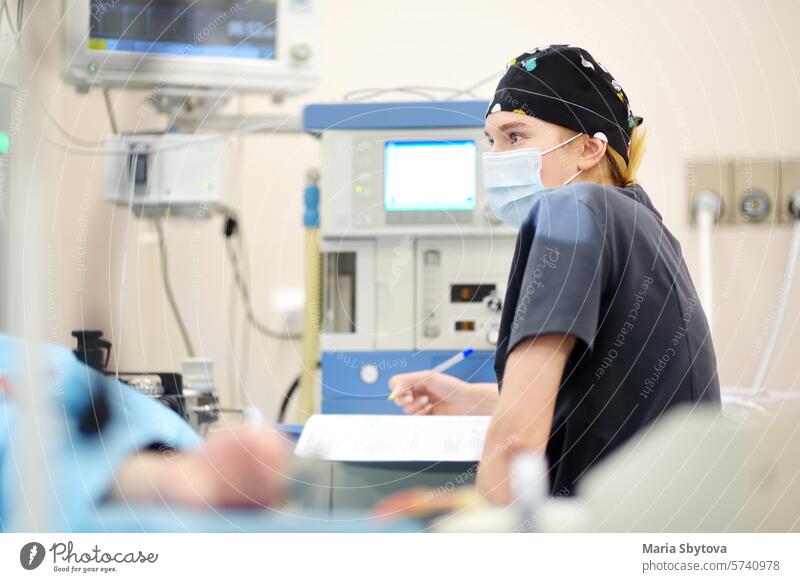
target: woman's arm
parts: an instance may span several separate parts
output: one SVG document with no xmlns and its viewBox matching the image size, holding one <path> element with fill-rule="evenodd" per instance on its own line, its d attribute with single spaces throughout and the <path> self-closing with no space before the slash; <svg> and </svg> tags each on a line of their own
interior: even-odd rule
<svg viewBox="0 0 800 582">
<path fill-rule="evenodd" d="M 521 449 L 531 450 L 544 455 L 552 424 L 556 398 L 568 357 L 575 344 L 575 337 L 567 334 L 553 333 L 528 338 L 519 342 L 510 353 L 506 363 L 502 390 L 488 431 L 477 479 L 477 486 L 489 501 L 504 505 L 511 501 L 509 470 L 512 455 Z"/>
</svg>

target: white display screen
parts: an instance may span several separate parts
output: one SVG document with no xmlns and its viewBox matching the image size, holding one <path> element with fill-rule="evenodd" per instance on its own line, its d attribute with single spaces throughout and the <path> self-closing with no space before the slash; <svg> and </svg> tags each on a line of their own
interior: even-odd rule
<svg viewBox="0 0 800 582">
<path fill-rule="evenodd" d="M 443 142 L 403 141 L 384 142 L 384 206 L 386 211 L 440 211 L 473 210 L 476 206 L 476 145 L 473 140 Z"/>
</svg>

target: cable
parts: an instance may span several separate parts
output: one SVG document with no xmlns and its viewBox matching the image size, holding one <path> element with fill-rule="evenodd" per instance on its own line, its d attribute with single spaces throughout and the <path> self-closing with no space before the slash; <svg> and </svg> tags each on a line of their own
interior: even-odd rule
<svg viewBox="0 0 800 582">
<path fill-rule="evenodd" d="M 153 220 L 158 236 L 158 241 L 161 263 L 161 271 L 163 287 L 183 340 L 187 353 L 191 357 L 195 357 L 195 351 L 186 327 L 179 310 L 172 290 L 169 277 L 167 256 L 164 233 L 160 218 L 154 218 Z"/>
<path fill-rule="evenodd" d="M 119 337 L 117 341 L 117 348 L 114 353 L 115 355 L 115 379 L 119 381 L 119 360 L 122 352 L 123 336 L 122 332 L 124 325 L 123 311 L 125 299 L 128 250 L 129 246 L 129 233 L 131 218 L 133 214 L 133 200 L 135 192 L 135 171 L 130 172 L 128 199 L 128 210 L 123 237 L 123 247 L 122 262 L 120 272 L 120 282 L 118 308 L 117 312 L 118 330 Z M 132 154 L 132 168 L 136 168 L 138 164 L 139 150 L 134 150 Z"/>
<path fill-rule="evenodd" d="M 129 155 L 129 150 L 124 148 L 114 149 L 107 147 L 105 142 L 86 140 L 72 135 L 58 122 L 49 110 L 40 104 L 47 118 L 67 140 L 68 144 L 62 144 L 48 138 L 51 143 L 62 151 L 78 155 Z M 203 135 L 192 141 L 168 145 L 151 146 L 149 153 L 156 153 L 179 150 L 230 139 L 259 132 L 265 129 L 275 129 L 275 120 L 270 120 L 225 132 L 206 135 L 196 133 L 191 135 Z M 163 129 L 156 132 L 143 132 L 131 133 L 130 135 L 164 134 Z M 291 121 L 288 117 L 282 120 L 282 124 Z M 78 146 L 70 145 L 73 143 L 79 144 Z"/>
<path fill-rule="evenodd" d="M 714 192 L 706 190 L 698 193 L 694 201 L 692 209 L 698 228 L 700 264 L 700 283 L 699 287 L 701 303 L 706 314 L 710 330 L 713 332 L 714 327 L 713 322 L 714 311 L 713 296 L 713 253 L 714 227 L 721 214 L 722 209 L 720 196 Z"/>
<path fill-rule="evenodd" d="M 496 72 L 489 76 L 488 76 L 464 89 L 458 91 L 449 96 L 448 99 L 452 100 L 462 95 L 467 94 L 472 94 L 473 91 L 484 85 L 490 81 L 502 75 L 502 72 Z"/>
<path fill-rule="evenodd" d="M 228 385 L 231 393 L 236 395 L 236 400 L 239 406 L 243 408 L 246 396 L 245 381 L 243 372 L 249 360 L 237 344 L 239 330 L 238 304 L 239 294 L 232 274 L 231 280 L 226 289 L 228 306 L 227 321 L 228 344 L 229 348 L 226 352 Z M 240 141 L 235 144 L 236 163 L 235 172 L 240 175 L 243 171 L 244 143 Z M 241 94 L 236 97 L 236 113 L 243 116 L 244 113 Z M 251 329 L 244 316 L 241 319 L 242 329 Z"/>
<path fill-rule="evenodd" d="M 246 310 L 243 309 L 242 312 L 239 349 L 241 354 L 241 360 L 239 364 L 240 373 L 239 376 L 241 391 L 241 400 L 245 403 L 247 395 L 245 389 L 249 374 L 249 354 L 251 339 L 253 328 L 250 324 Z M 248 259 L 242 236 L 237 236 L 238 250 L 245 264 L 248 264 Z"/>
<path fill-rule="evenodd" d="M 0 34 L 0 41 L 11 40 L 15 42 L 19 40 L 20 37 L 19 28 L 15 26 L 14 20 L 11 15 L 8 5 L 8 0 L 1 0 L 3 4 L 0 4 L 0 18 L 2 18 L 1 14 L 5 14 L 6 19 L 11 32 L 9 33 Z"/>
<path fill-rule="evenodd" d="M 6 15 L 8 22 L 12 29 L 13 33 L 16 33 L 16 28 L 8 7 L 8 0 L 2 0 L 2 5 L 0 5 L 0 11 Z"/>
<path fill-rule="evenodd" d="M 297 390 L 299 386 L 300 382 L 300 375 L 298 375 L 293 381 L 287 390 L 282 401 L 277 418 L 277 423 L 283 423 L 292 397 Z"/>
<path fill-rule="evenodd" d="M 429 100 L 435 101 L 440 99 L 430 94 L 432 92 L 444 92 L 451 93 L 458 92 L 459 94 L 468 93 L 474 97 L 470 90 L 460 90 L 448 87 L 410 86 L 396 86 L 398 87 L 374 88 L 362 88 L 350 91 L 343 96 L 342 101 L 364 101 L 386 93 L 408 93 L 423 97 Z M 359 98 L 355 97 L 360 94 L 364 94 Z"/>
<path fill-rule="evenodd" d="M 118 134 L 119 132 L 118 127 L 110 98 L 109 89 L 105 87 L 102 92 L 109 120 L 109 123 L 114 134 Z"/>
<path fill-rule="evenodd" d="M 229 349 L 227 352 L 227 368 L 228 383 L 230 387 L 236 386 L 238 405 L 242 407 L 244 401 L 241 388 L 242 384 L 235 375 L 237 368 L 236 354 L 239 353 L 236 342 L 237 332 L 237 328 L 236 324 L 238 311 L 236 308 L 239 295 L 232 280 L 229 290 L 228 297 L 228 309 L 227 320 L 229 343 Z"/>
<path fill-rule="evenodd" d="M 501 74 L 495 73 L 463 89 L 436 87 L 403 86 L 387 88 L 364 88 L 348 92 L 344 97 L 345 101 L 352 100 L 352 95 L 360 93 L 368 93 L 360 99 L 368 99 L 389 92 L 411 93 L 433 101 L 438 100 L 428 92 L 433 91 L 448 91 L 453 92 L 444 99 L 451 100 L 462 95 L 467 95 L 477 99 L 473 91 Z M 106 147 L 105 143 L 82 139 L 72 135 L 58 122 L 48 109 L 42 106 L 46 115 L 49 120 L 67 140 L 67 145 L 53 142 L 55 146 L 68 153 L 79 155 L 126 155 L 130 152 L 126 149 L 116 150 Z M 189 143 L 157 146 L 150 149 L 150 153 L 178 150 L 217 141 L 230 139 L 259 132 L 263 129 L 274 129 L 275 125 L 274 119 L 254 125 L 203 137 Z"/>
<path fill-rule="evenodd" d="M 241 237 L 240 227 L 237 219 L 231 209 L 227 209 L 227 214 L 224 226 L 225 247 L 233 272 L 236 285 L 240 293 L 243 306 L 247 319 L 253 327 L 260 333 L 271 338 L 284 340 L 301 338 L 303 334 L 292 334 L 274 331 L 258 320 L 253 310 L 251 301 L 248 280 L 242 275 L 238 257 L 231 240 L 234 236 Z"/>
<path fill-rule="evenodd" d="M 241 398 L 243 403 L 246 399 L 246 394 L 245 389 L 249 375 L 249 362 L 251 361 L 249 354 L 253 327 L 249 323 L 247 316 L 245 311 L 242 323 L 240 343 L 239 349 L 241 354 L 241 360 L 239 366 L 240 371 L 239 378 L 242 393 Z"/>
<path fill-rule="evenodd" d="M 40 102 L 40 105 L 51 123 L 58 131 L 63 136 L 71 143 L 75 143 L 80 145 L 86 150 L 74 153 L 84 154 L 94 150 L 97 154 L 110 153 L 124 155 L 124 150 L 113 151 L 106 147 L 106 141 L 87 140 L 73 135 L 59 123 L 57 119 Z M 165 130 L 161 129 L 153 129 L 127 133 L 126 135 L 133 136 L 146 135 L 144 136 L 165 135 Z M 63 147 L 69 152 L 70 145 L 54 144 Z M 173 146 L 162 146 L 166 149 L 180 149 Z M 189 143 L 185 145 L 180 144 L 180 147 L 190 147 Z M 159 149 L 152 149 L 149 151 L 162 151 Z"/>
<path fill-rule="evenodd" d="M 240 293 L 246 316 L 251 325 L 260 333 L 271 338 L 285 340 L 302 338 L 301 334 L 293 334 L 278 332 L 271 329 L 257 319 L 253 311 L 250 296 L 250 290 L 247 282 L 243 277 L 240 268 L 238 258 L 231 242 L 226 239 L 226 250 L 233 270 L 235 282 Z"/>
<path fill-rule="evenodd" d="M 103 148 L 104 146 L 104 142 L 83 139 L 70 134 L 68 130 L 64 128 L 52 114 L 40 102 L 40 105 L 51 123 L 58 131 L 62 135 L 71 143 L 75 143 L 87 148 Z"/>
<path fill-rule="evenodd" d="M 709 321 L 709 328 L 713 330 L 713 320 L 714 310 L 713 299 L 714 295 L 713 290 L 713 235 L 715 218 L 711 210 L 704 210 L 698 214 L 697 220 L 699 227 L 700 273 L 701 302 L 704 307 L 705 312 Z"/>
<path fill-rule="evenodd" d="M 751 394 L 763 393 L 765 380 L 767 375 L 784 317 L 788 301 L 800 250 L 800 218 L 796 218 L 793 226 L 788 256 L 783 278 L 777 301 L 775 319 L 769 334 L 765 350 L 762 354 L 754 380 L 750 390 Z"/>
</svg>

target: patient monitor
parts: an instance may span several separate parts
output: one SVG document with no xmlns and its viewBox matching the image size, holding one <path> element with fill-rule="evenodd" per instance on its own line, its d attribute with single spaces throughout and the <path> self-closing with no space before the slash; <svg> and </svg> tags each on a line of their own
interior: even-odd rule
<svg viewBox="0 0 800 582">
<path fill-rule="evenodd" d="M 128 88 L 167 88 L 188 92 L 211 89 L 227 93 L 232 90 L 275 91 L 279 94 L 294 94 L 311 88 L 318 76 L 318 17 L 317 2 L 306 0 L 263 0 L 248 2 L 232 0 L 175 0 L 154 2 L 150 0 L 77 0 L 64 10 L 66 54 L 70 55 L 66 78 L 84 90 L 94 85 Z"/>
</svg>

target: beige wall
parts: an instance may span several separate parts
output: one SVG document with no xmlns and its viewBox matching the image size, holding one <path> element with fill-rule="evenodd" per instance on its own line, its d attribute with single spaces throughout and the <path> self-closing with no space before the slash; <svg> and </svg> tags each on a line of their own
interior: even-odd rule
<svg viewBox="0 0 800 582">
<path fill-rule="evenodd" d="M 800 156 L 800 85 L 795 68 L 800 42 L 795 30 L 800 10 L 794 2 L 697 1 L 643 2 L 639 0 L 608 2 L 566 0 L 559 2 L 453 0 L 392 3 L 369 0 L 321 1 L 323 54 L 322 79 L 315 92 L 276 108 L 255 95 L 237 101 L 231 108 L 252 113 L 296 112 L 304 102 L 337 100 L 349 89 L 400 84 L 463 87 L 500 69 L 510 57 L 538 45 L 562 41 L 583 45 L 612 71 L 628 91 L 636 113 L 645 116 L 652 138 L 640 177 L 671 228 L 682 241 L 690 267 L 696 266 L 696 248 L 685 219 L 684 160 L 688 157 L 741 156 Z M 69 330 L 78 327 L 100 327 L 109 332 L 117 318 L 118 284 L 126 212 L 102 202 L 102 159 L 68 154 L 54 171 L 57 199 L 52 209 L 51 261 L 57 289 L 57 318 L 50 323 L 54 339 L 70 344 Z M 254 136 L 241 140 L 241 176 L 234 195 L 248 241 L 257 311 L 264 320 L 271 316 L 265 298 L 271 289 L 302 285 L 301 191 L 305 169 L 318 164 L 318 147 L 308 136 Z M 722 379 L 725 384 L 748 384 L 753 373 L 786 256 L 788 229 L 720 228 L 716 241 L 716 341 Z M 203 224 L 169 224 L 173 284 L 199 351 L 215 359 L 225 400 L 234 400 L 226 372 L 231 350 L 227 304 L 230 296 L 230 272 L 222 250 L 219 220 Z M 179 335 L 163 302 L 151 227 L 131 220 L 121 359 L 123 368 L 177 369 L 184 354 Z M 299 369 L 300 345 L 253 336 L 248 361 L 248 397 L 272 417 L 283 389 Z M 78 95 L 53 75 L 53 93 L 40 99 L 68 130 L 83 139 L 98 140 L 109 130 L 100 94 Z M 798 384 L 794 355 L 800 347 L 800 287 L 790 305 L 770 386 L 787 387 Z M 141 116 L 141 95 L 114 94 L 118 118 L 124 131 L 162 126 L 163 121 L 149 112 Z M 493 85 L 487 83 L 480 94 L 488 97 Z"/>
</svg>

